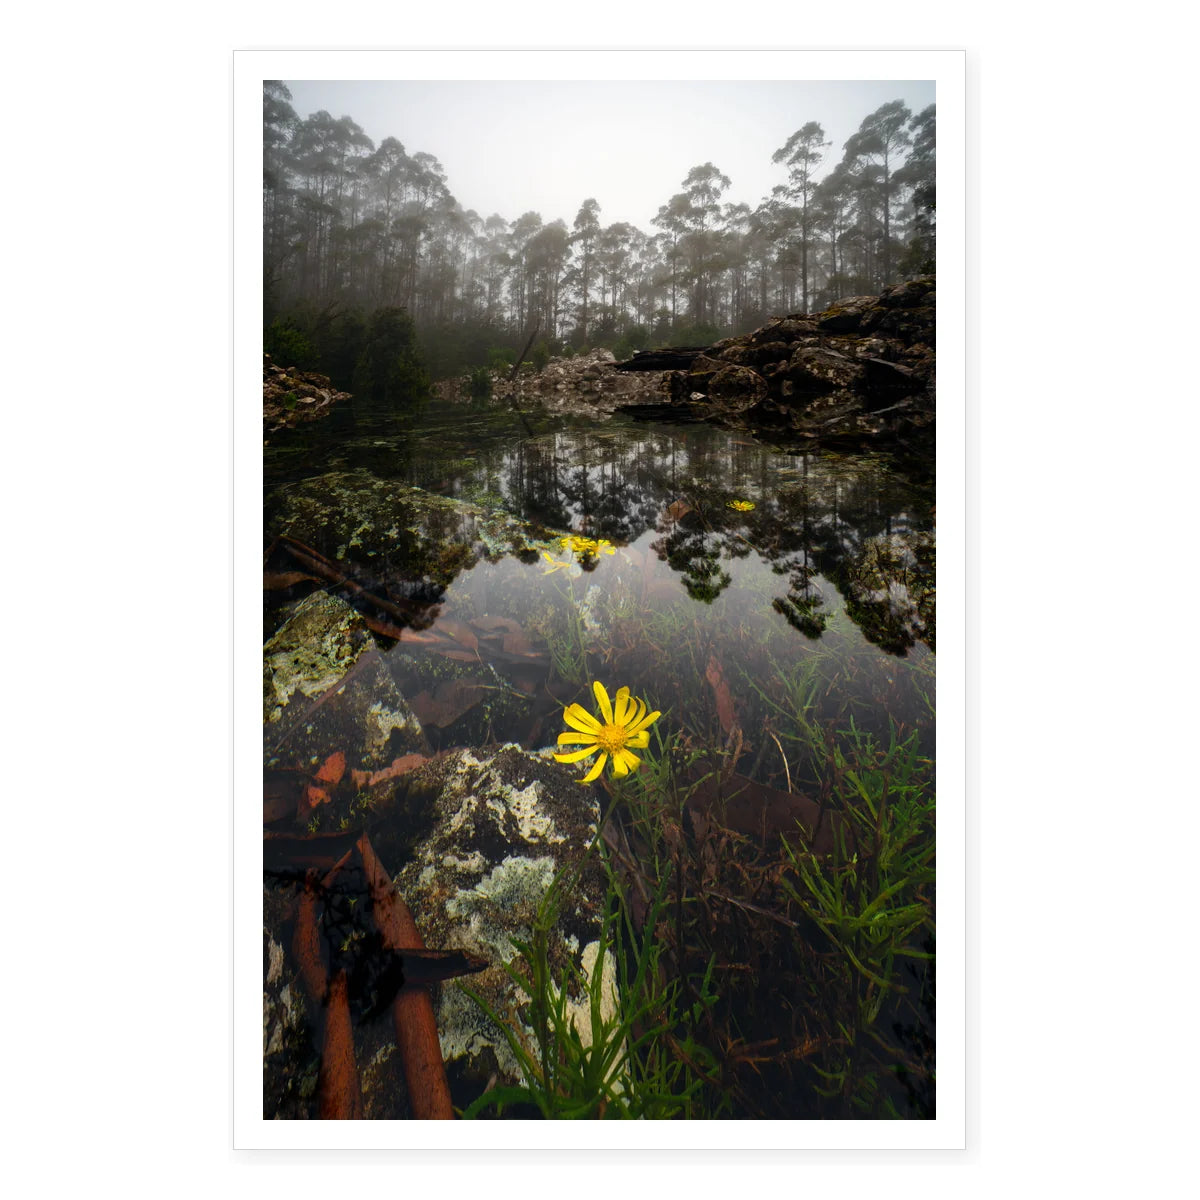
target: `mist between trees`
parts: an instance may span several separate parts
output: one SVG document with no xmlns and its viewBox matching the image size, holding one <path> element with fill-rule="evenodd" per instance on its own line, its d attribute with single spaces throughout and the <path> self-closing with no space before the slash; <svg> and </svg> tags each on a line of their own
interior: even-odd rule
<svg viewBox="0 0 1200 1200">
<path fill-rule="evenodd" d="M 803 123 L 773 155 L 782 179 L 756 207 L 720 201 L 732 182 L 710 161 L 694 167 L 652 219 L 653 233 L 624 222 L 604 225 L 599 201 L 585 198 L 571 224 L 530 211 L 512 219 L 462 210 L 436 157 L 423 151 L 410 154 L 394 136 L 376 146 L 353 120 L 320 111 L 300 119 L 283 82 L 264 84 L 264 322 L 266 347 L 280 363 L 325 371 L 341 386 L 385 397 L 463 369 L 509 362 L 537 326 L 537 357 L 606 345 L 620 358 L 651 344 L 701 344 L 759 327 L 772 315 L 820 310 L 844 296 L 876 293 L 888 284 L 935 270 L 935 105 L 914 114 L 898 99 L 868 114 L 837 155 L 818 122 Z"/>
</svg>

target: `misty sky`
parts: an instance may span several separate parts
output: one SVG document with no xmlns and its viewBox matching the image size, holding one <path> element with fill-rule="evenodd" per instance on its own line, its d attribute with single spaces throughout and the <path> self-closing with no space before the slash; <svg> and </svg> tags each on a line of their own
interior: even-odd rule
<svg viewBox="0 0 1200 1200">
<path fill-rule="evenodd" d="M 787 173 L 770 159 L 796 129 L 815 119 L 832 143 L 817 175 L 823 175 L 841 156 L 842 146 L 866 115 L 890 100 L 902 99 L 915 114 L 935 100 L 932 81 L 708 82 L 426 82 L 286 80 L 301 118 L 324 108 L 335 117 L 350 116 L 377 145 L 388 136 L 396 137 L 410 154 L 425 150 L 441 161 L 450 190 L 463 207 L 485 217 L 496 212 L 510 221 L 533 209 L 547 222 L 560 217 L 570 226 L 584 198 L 597 198 L 603 225 L 625 220 L 650 233 L 656 210 L 678 191 L 691 167 L 710 160 L 733 182 L 722 201 L 756 206 Z"/>
</svg>

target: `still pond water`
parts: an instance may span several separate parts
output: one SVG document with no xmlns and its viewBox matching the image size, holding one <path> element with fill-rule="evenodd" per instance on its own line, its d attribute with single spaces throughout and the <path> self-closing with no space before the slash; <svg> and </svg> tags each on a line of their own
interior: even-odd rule
<svg viewBox="0 0 1200 1200">
<path fill-rule="evenodd" d="M 508 409 L 431 403 L 418 412 L 399 415 L 346 411 L 317 427 L 271 434 L 264 449 L 268 526 L 278 494 L 321 478 L 388 481 L 508 514 L 555 534 L 574 534 L 600 546 L 591 554 L 551 540 L 543 553 L 477 555 L 441 563 L 433 579 L 405 578 L 405 565 L 343 536 L 317 549 L 407 590 L 422 637 L 470 647 L 496 686 L 484 703 L 420 714 L 434 749 L 512 742 L 537 750 L 555 743 L 564 702 L 583 701 L 591 678 L 628 688 L 661 712 L 648 753 L 719 764 L 726 777 L 752 781 L 763 804 L 801 793 L 836 811 L 865 798 L 879 778 L 901 798 L 906 779 L 927 810 L 905 854 L 932 863 L 934 708 L 934 520 L 932 479 L 915 481 L 884 454 L 787 453 L 713 426 L 518 414 Z M 871 967 L 862 961 L 862 923 L 790 901 L 778 888 L 782 859 L 760 838 L 725 889 L 745 914 L 763 913 L 764 929 L 819 944 L 811 960 L 782 953 L 754 970 L 825 972 L 823 984 L 782 1021 L 752 999 L 722 1011 L 714 1039 L 724 1047 L 763 1045 L 725 1067 L 727 1116 L 930 1117 L 932 1112 L 932 883 L 893 893 L 923 918 Z M 288 593 L 265 599 L 268 637 L 296 599 Z M 781 977 L 751 983 L 753 997 L 795 993 L 796 981 Z M 722 957 L 721 931 L 694 930 L 695 952 Z M 498 636 L 464 643 L 462 632 L 482 625 Z M 442 511 L 422 532 L 435 540 Z M 881 969 L 892 973 L 872 996 Z M 889 886 L 876 865 L 874 887 Z"/>
</svg>

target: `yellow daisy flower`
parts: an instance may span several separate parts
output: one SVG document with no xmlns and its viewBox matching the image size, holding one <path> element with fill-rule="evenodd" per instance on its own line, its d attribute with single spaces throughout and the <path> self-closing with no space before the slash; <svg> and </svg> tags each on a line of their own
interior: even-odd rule
<svg viewBox="0 0 1200 1200">
<path fill-rule="evenodd" d="M 615 546 L 606 539 L 593 539 L 577 535 L 566 535 L 559 539 L 560 546 L 565 550 L 569 550 L 583 557 L 602 553 L 610 555 L 615 554 Z"/>
<path fill-rule="evenodd" d="M 567 535 L 559 538 L 559 544 L 562 549 L 578 553 L 584 553 L 588 550 L 590 543 L 590 539 L 576 535 Z"/>
<path fill-rule="evenodd" d="M 642 762 L 629 748 L 644 749 L 649 741 L 648 727 L 661 716 L 660 710 L 648 714 L 646 702 L 632 698 L 628 687 L 620 687 L 612 704 L 604 685 L 596 680 L 593 690 L 602 720 L 597 719 L 577 702 L 564 709 L 563 720 L 574 732 L 563 732 L 558 739 L 558 745 L 582 745 L 584 749 L 553 755 L 557 761 L 565 763 L 579 762 L 600 751 L 599 757 L 579 783 L 590 783 L 599 777 L 610 755 L 612 756 L 614 777 L 623 777 Z"/>
<path fill-rule="evenodd" d="M 564 560 L 558 560 L 554 558 L 543 549 L 541 555 L 549 565 L 543 570 L 543 574 L 547 575 L 559 570 L 569 569 L 573 564 L 570 559 Z"/>
<path fill-rule="evenodd" d="M 745 512 L 753 510 L 756 506 L 754 502 L 744 499 L 736 499 L 727 501 L 727 507 L 740 512 Z"/>
</svg>

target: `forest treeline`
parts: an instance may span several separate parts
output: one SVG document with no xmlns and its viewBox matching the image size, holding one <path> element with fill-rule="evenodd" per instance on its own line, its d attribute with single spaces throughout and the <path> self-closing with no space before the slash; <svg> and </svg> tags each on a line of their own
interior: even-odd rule
<svg viewBox="0 0 1200 1200">
<path fill-rule="evenodd" d="M 818 310 L 843 296 L 874 293 L 897 280 L 933 272 L 935 241 L 935 106 L 913 113 L 898 99 L 870 112 L 836 157 L 820 123 L 803 124 L 773 155 L 784 179 L 756 206 L 721 202 L 732 182 L 711 161 L 693 167 L 652 219 L 653 233 L 624 222 L 605 224 L 596 198 L 584 198 L 571 224 L 530 211 L 513 220 L 462 209 L 436 156 L 408 150 L 393 136 L 376 145 L 351 118 L 319 111 L 301 120 L 282 81 L 264 84 L 264 323 L 267 349 L 294 365 L 324 370 L 341 386 L 387 396 L 422 379 L 424 366 L 434 377 L 510 358 L 536 328 L 542 355 L 603 344 L 622 356 L 653 343 L 700 343 L 756 328 L 774 314 Z"/>
</svg>

